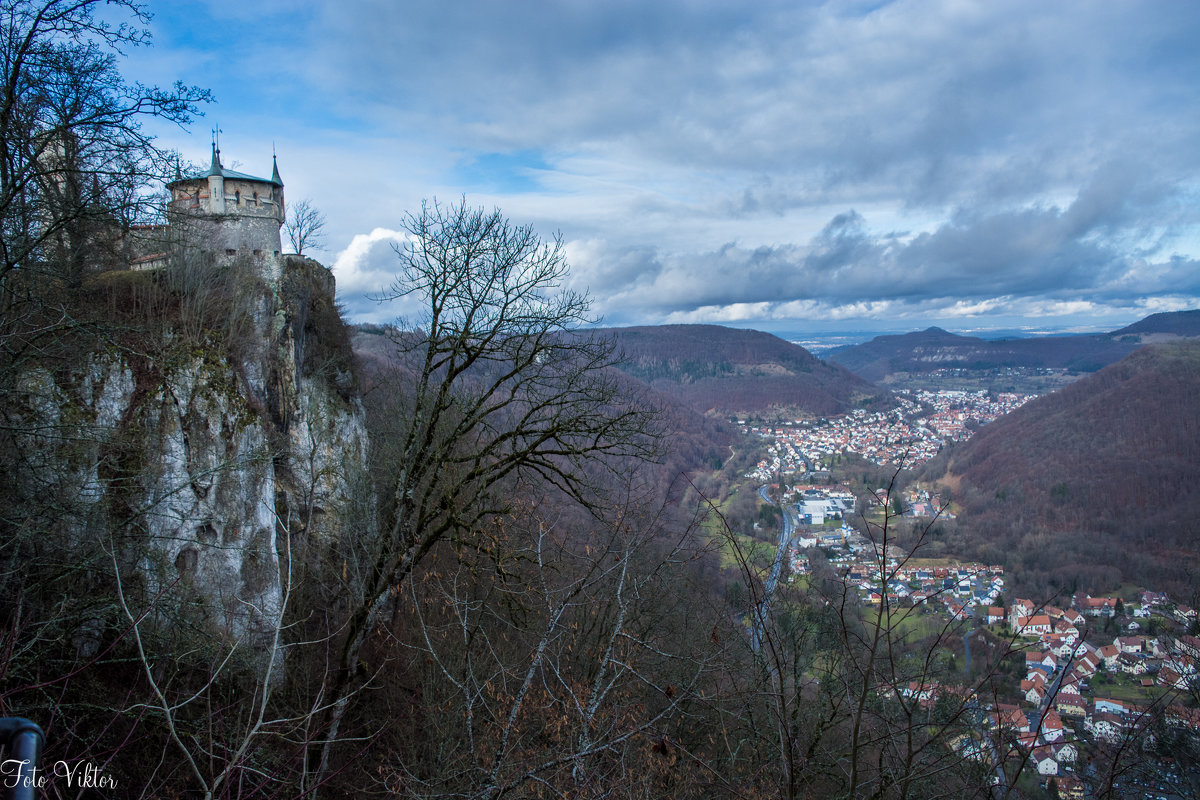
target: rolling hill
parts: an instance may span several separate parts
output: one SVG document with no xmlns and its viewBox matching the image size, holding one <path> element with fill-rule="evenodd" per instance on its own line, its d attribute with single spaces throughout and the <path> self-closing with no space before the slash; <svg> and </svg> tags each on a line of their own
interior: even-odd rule
<svg viewBox="0 0 1200 800">
<path fill-rule="evenodd" d="M 1039 398 L 991 424 L 940 462 L 940 474 L 926 474 L 950 487 L 968 515 L 975 548 L 983 554 L 1015 564 L 1023 576 L 1037 576 L 1038 589 L 1105 591 L 1126 580 L 1168 589 L 1191 602 L 1200 584 L 1200 399 L 1200 339 L 1145 346 L 1122 360 L 1053 393 Z"/>
<path fill-rule="evenodd" d="M 891 396 L 840 366 L 823 363 L 804 348 L 763 332 L 710 325 L 670 325 L 605 329 L 602 333 L 613 335 L 625 359 L 620 367 L 628 374 L 650 384 L 656 390 L 676 398 L 701 413 L 744 414 L 752 415 L 781 414 L 834 415 L 864 404 L 891 404 Z"/>
<path fill-rule="evenodd" d="M 670 448 L 661 465 L 663 473 L 671 479 L 676 475 L 703 467 L 719 466 L 729 454 L 729 446 L 735 442 L 737 433 L 733 426 L 722 420 L 705 416 L 674 396 L 657 391 L 635 376 L 615 370 L 613 376 L 621 385 L 622 397 L 642 399 L 654 405 L 659 411 L 659 425 L 669 433 Z M 353 347 L 359 373 L 368 397 L 368 412 L 372 407 L 370 396 L 376 392 L 391 394 L 396 392 L 397 380 L 401 386 L 412 380 L 405 359 L 399 352 L 397 341 L 405 340 L 405 335 L 387 327 L 360 324 L 353 333 Z"/>
<path fill-rule="evenodd" d="M 1200 314 L 1199 310 L 1156 314 L 1125 328 L 1108 333 L 993 340 L 957 335 L 936 327 L 912 333 L 877 337 L 866 343 L 833 349 L 826 357 L 871 382 L 881 382 L 898 373 L 926 373 L 945 368 L 981 372 L 1003 369 L 1060 370 L 1073 373 L 1091 373 L 1125 357 L 1146 342 L 1200 336 Z"/>
<path fill-rule="evenodd" d="M 1112 337 L 1127 337 L 1134 336 L 1144 339 L 1150 337 L 1159 340 L 1175 337 L 1191 337 L 1200 336 L 1200 309 L 1187 311 L 1156 313 L 1136 323 L 1111 333 Z"/>
</svg>

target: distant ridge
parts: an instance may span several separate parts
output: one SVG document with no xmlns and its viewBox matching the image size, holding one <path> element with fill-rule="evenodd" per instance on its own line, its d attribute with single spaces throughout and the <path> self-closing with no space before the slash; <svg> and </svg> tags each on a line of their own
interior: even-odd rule
<svg viewBox="0 0 1200 800">
<path fill-rule="evenodd" d="M 866 343 L 833 349 L 826 354 L 827 360 L 844 366 L 868 381 L 880 382 L 897 373 L 927 373 L 939 369 L 950 368 L 980 372 L 1006 368 L 1053 369 L 1079 373 L 1094 372 L 1129 355 L 1143 343 L 1179 337 L 1200 336 L 1200 314 L 1199 310 L 1155 314 L 1126 328 L 1108 333 L 987 340 L 957 335 L 936 327 L 900 335 L 879 336 Z"/>
<path fill-rule="evenodd" d="M 695 470 L 705 465 L 719 464 L 729 456 L 729 446 L 735 442 L 738 435 L 735 428 L 724 420 L 707 417 L 674 396 L 655 390 L 634 376 L 614 370 L 613 377 L 621 383 L 621 395 L 627 399 L 638 398 L 654 404 L 660 412 L 659 423 L 671 433 L 669 451 L 659 466 L 670 482 L 678 474 Z M 352 340 L 357 369 L 367 391 L 376 391 L 398 379 L 411 380 L 406 359 L 401 353 L 397 342 L 403 342 L 411 336 L 386 326 L 360 325 L 355 327 Z"/>
<path fill-rule="evenodd" d="M 1193 337 L 1200 336 L 1200 309 L 1177 312 L 1165 312 L 1153 314 L 1140 321 L 1113 332 L 1109 335 L 1116 337 L 1131 335 L 1152 334 L 1167 334 L 1183 337 Z"/>
<path fill-rule="evenodd" d="M 929 476 L 955 487 L 955 498 L 965 509 L 981 551 L 996 558 L 1018 559 L 1024 573 L 1043 574 L 1042 590 L 1069 589 L 1073 580 L 1092 592 L 1105 590 L 1121 579 L 1152 586 L 1191 587 L 1180 599 L 1190 603 L 1200 570 L 1200 374 L 1200 338 L 1146 346 L 1117 363 L 1029 403 L 984 428 L 971 439 L 951 451 L 948 464 L 931 462 Z"/>
<path fill-rule="evenodd" d="M 802 347 L 764 332 L 711 325 L 667 325 L 604 329 L 599 332 L 614 336 L 625 359 L 621 368 L 661 392 L 676 397 L 697 411 L 733 414 L 792 411 L 821 416 L 841 413 L 864 403 L 892 403 L 891 396 L 840 366 L 824 363 Z"/>
</svg>

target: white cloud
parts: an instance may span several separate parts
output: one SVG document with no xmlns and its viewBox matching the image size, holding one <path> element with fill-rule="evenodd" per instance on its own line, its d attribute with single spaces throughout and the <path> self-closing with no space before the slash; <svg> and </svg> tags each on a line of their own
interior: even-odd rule
<svg viewBox="0 0 1200 800">
<path fill-rule="evenodd" d="M 261 154 L 277 131 L 288 197 L 308 197 L 326 213 L 340 291 L 357 319 L 385 313 L 361 298 L 390 280 L 388 242 L 423 196 L 499 206 L 513 221 L 566 237 L 574 288 L 590 288 L 598 310 L 613 322 L 835 320 L 983 319 L 1027 313 L 1041 320 L 1155 307 L 1175 297 L 1200 306 L 1200 150 L 1193 75 L 1200 74 L 1200 5 L 1179 3 L 1166 10 L 1131 4 L 895 0 L 881 5 L 801 4 L 780 0 L 741 4 L 622 0 L 603 4 L 345 1 L 240 8 L 225 26 L 179 28 L 190 14 L 167 14 L 156 68 L 198 65 L 205 73 L 181 76 L 194 83 L 214 79 L 231 156 L 241 135 Z M 294 79 L 252 81 L 261 50 L 237 45 L 275 23 L 286 24 Z M 462 166 L 481 163 L 508 165 L 512 173 L 474 175 Z M 216 19 L 230 0 L 213 0 L 203 12 Z M 219 69 L 204 55 L 221 52 Z"/>
</svg>

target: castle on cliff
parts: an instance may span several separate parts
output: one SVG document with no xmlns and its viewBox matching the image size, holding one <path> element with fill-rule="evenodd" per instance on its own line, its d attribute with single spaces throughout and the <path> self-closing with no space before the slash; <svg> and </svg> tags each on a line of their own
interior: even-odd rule
<svg viewBox="0 0 1200 800">
<path fill-rule="evenodd" d="M 217 263 L 227 263 L 236 258 L 247 258 L 262 266 L 264 275 L 278 277 L 282 252 L 280 230 L 285 220 L 284 187 L 274 155 L 271 178 L 262 178 L 225 168 L 222 164 L 218 145 L 214 142 L 210 166 L 207 172 L 189 177 L 178 174 L 167 186 L 170 196 L 168 207 L 168 227 L 174 241 L 198 246 L 214 257 Z"/>
<path fill-rule="evenodd" d="M 213 142 L 210 169 L 200 174 L 185 177 L 178 168 L 175 179 L 165 185 L 169 193 L 166 229 L 156 226 L 143 231 L 154 239 L 163 235 L 176 253 L 205 259 L 219 265 L 232 263 L 236 259 L 244 259 L 258 265 L 264 278 L 277 280 L 282 270 L 282 251 L 280 231 L 286 217 L 284 187 L 274 155 L 271 178 L 258 177 L 223 167 L 219 146 Z M 136 270 L 154 269 L 166 265 L 169 256 L 168 252 L 157 252 L 133 260 L 129 267 Z"/>
</svg>

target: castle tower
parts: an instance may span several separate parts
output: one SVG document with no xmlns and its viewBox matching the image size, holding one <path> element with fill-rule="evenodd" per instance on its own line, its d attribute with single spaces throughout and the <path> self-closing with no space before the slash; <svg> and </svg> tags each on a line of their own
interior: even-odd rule
<svg viewBox="0 0 1200 800">
<path fill-rule="evenodd" d="M 227 264 L 238 258 L 246 258 L 262 265 L 264 277 L 277 281 L 281 268 L 281 246 L 280 229 L 285 219 L 284 187 L 274 158 L 271 178 L 261 178 L 222 167 L 219 149 L 214 141 L 210 169 L 205 173 L 189 177 L 179 177 L 166 185 L 170 194 L 168 218 L 173 240 L 183 247 L 209 255 L 219 264 Z"/>
</svg>

